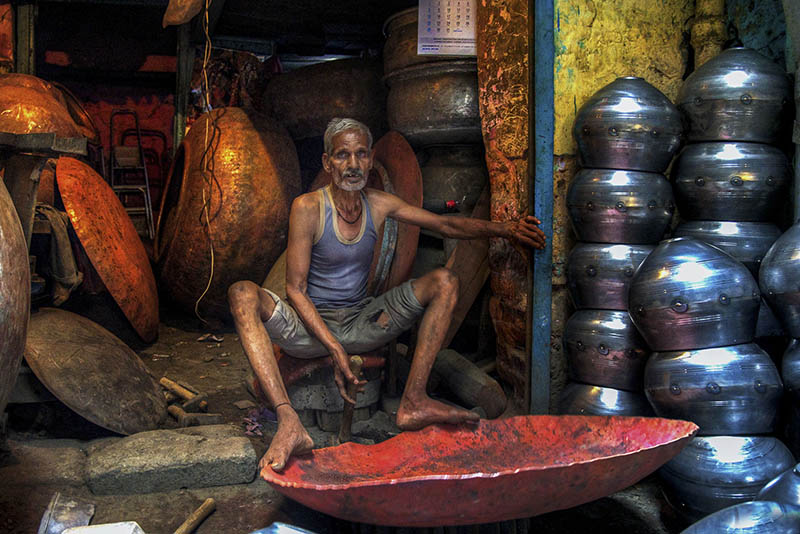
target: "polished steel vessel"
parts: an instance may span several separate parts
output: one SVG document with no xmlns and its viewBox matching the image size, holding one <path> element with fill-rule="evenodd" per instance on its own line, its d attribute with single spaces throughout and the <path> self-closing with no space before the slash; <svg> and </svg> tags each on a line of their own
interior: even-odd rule
<svg viewBox="0 0 800 534">
<path fill-rule="evenodd" d="M 786 391 L 791 395 L 794 402 L 800 401 L 800 340 L 796 339 L 792 339 L 784 352 L 781 362 L 781 373 Z"/>
<path fill-rule="evenodd" d="M 592 415 L 615 416 L 652 416 L 653 412 L 644 395 L 640 393 L 605 387 L 576 383 L 568 383 L 562 392 L 559 404 L 559 413 L 567 415 Z"/>
<path fill-rule="evenodd" d="M 387 74 L 384 79 L 389 88 L 387 110 L 389 127 L 402 133 L 409 142 L 416 147 L 440 144 L 473 144 L 482 142 L 481 126 L 478 105 L 477 63 L 475 59 L 462 59 L 413 65 Z"/>
<path fill-rule="evenodd" d="M 766 484 L 758 493 L 757 498 L 760 501 L 771 501 L 793 505 L 800 506 L 800 463 L 785 471 Z"/>
<path fill-rule="evenodd" d="M 770 501 L 754 501 L 741 503 L 724 509 L 714 513 L 683 530 L 681 534 L 797 534 L 800 530 L 800 506 Z"/>
<path fill-rule="evenodd" d="M 682 142 L 683 128 L 678 110 L 664 94 L 640 77 L 624 77 L 617 79 L 598 91 L 584 103 L 578 111 L 573 128 L 573 134 L 577 142 L 581 166 L 588 168 L 635 170 L 660 173 L 664 172 Z"/>
<path fill-rule="evenodd" d="M 792 176 L 791 166 L 788 159 L 780 149 L 765 144 L 737 142 L 711 142 L 687 145 L 675 162 L 672 174 L 675 188 L 675 198 L 681 216 L 685 219 L 735 221 L 768 221 L 776 218 L 787 199 L 786 195 Z"/>
<path fill-rule="evenodd" d="M 693 237 L 718 248 L 742 263 L 757 277 L 761 262 L 769 249 L 781 234 L 780 228 L 772 223 L 757 222 L 713 221 L 695 220 L 681 223 L 673 232 L 673 237 Z"/>
<path fill-rule="evenodd" d="M 642 244 L 656 243 L 661 240 L 670 223 L 675 209 L 672 188 L 663 175 L 656 173 L 603 169 L 581 169 L 570 183 L 567 195 L 567 206 L 574 229 L 579 240 L 591 242 Z"/>
<path fill-rule="evenodd" d="M 570 295 L 575 306 L 580 309 L 628 310 L 628 291 L 636 269 L 654 249 L 654 245 L 638 245 L 591 243 L 578 243 L 572 250 L 568 258 L 567 276 Z"/>
<path fill-rule="evenodd" d="M 729 48 L 701 66 L 686 79 L 678 95 L 677 104 L 688 125 L 687 137 L 690 142 L 721 140 L 748 141 L 773 144 L 779 141 L 791 116 L 789 112 L 792 89 L 790 79 L 782 68 L 766 57 L 753 50 L 745 48 Z"/>
<path fill-rule="evenodd" d="M 792 338 L 800 338 L 800 223 L 796 223 L 777 239 L 763 259 L 759 273 L 759 284 L 766 299 Z"/>
<path fill-rule="evenodd" d="M 653 353 L 647 363 L 644 378 L 644 391 L 657 415 L 668 418 L 690 420 L 700 427 L 697 435 L 746 435 L 768 433 L 774 431 L 778 413 L 778 404 L 783 392 L 783 385 L 777 369 L 767 353 L 754 343 L 695 350 Z"/>
<path fill-rule="evenodd" d="M 575 381 L 600 386 L 633 391 L 642 391 L 643 374 L 649 351 L 626 311 L 598 310 L 578 310 L 570 317 L 565 326 L 563 336 L 563 348 L 567 359 L 569 376 Z"/>
<path fill-rule="evenodd" d="M 718 249 L 694 238 L 682 237 L 663 241 L 642 263 L 635 273 L 629 289 L 629 311 L 634 322 L 651 349 L 659 351 L 689 350 L 748 343 L 754 339 L 760 300 L 758 284 L 744 265 Z"/>
<path fill-rule="evenodd" d="M 693 438 L 688 446 L 659 470 L 665 494 L 675 509 L 688 520 L 695 521 L 706 515 L 736 504 L 753 500 L 765 484 L 795 464 L 795 460 L 788 448 L 776 438 L 763 436 L 714 436 Z"/>
</svg>

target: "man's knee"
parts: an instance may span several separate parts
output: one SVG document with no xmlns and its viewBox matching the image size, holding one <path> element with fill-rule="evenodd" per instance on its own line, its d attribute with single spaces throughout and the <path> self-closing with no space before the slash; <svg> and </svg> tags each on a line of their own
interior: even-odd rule
<svg viewBox="0 0 800 534">
<path fill-rule="evenodd" d="M 437 288 L 441 291 L 451 294 L 458 294 L 460 282 L 458 276 L 451 270 L 442 266 L 434 271 Z"/>
<path fill-rule="evenodd" d="M 259 297 L 258 293 L 259 289 L 252 281 L 239 281 L 229 286 L 227 294 L 231 313 L 235 318 L 249 311 L 253 311 L 259 307 Z"/>
</svg>

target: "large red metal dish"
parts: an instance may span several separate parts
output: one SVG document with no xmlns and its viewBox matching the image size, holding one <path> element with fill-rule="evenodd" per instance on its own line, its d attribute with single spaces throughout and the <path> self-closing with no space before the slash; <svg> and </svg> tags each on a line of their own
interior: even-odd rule
<svg viewBox="0 0 800 534">
<path fill-rule="evenodd" d="M 67 157 L 60 157 L 56 167 L 56 180 L 65 208 L 80 242 L 107 289 L 140 337 L 147 343 L 157 338 L 159 317 L 158 308 L 158 297 L 155 280 L 146 251 L 127 212 L 108 184 L 90 167 L 81 161 Z"/>
<path fill-rule="evenodd" d="M 291 458 L 284 471 L 278 474 L 267 466 L 260 475 L 285 495 L 309 507 L 346 520 L 380 525 L 424 527 L 485 523 L 528 517 L 589 502 L 628 487 L 649 474 L 680 452 L 699 428 L 691 422 L 658 418 L 583 416 L 522 416 L 499 420 L 482 420 L 475 426 L 431 426 L 416 432 L 408 432 L 372 446 L 349 443 L 336 447 L 314 450 L 311 454 Z"/>
</svg>

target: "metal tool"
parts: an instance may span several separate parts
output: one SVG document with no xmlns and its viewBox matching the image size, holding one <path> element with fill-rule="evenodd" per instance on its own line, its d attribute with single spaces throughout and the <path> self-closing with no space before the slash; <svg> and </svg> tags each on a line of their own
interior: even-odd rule
<svg viewBox="0 0 800 534">
<path fill-rule="evenodd" d="M 353 415 L 355 404 L 345 401 L 342 416 L 341 424 L 338 436 L 338 444 L 344 443 L 351 440 L 351 431 Z M 350 357 L 349 366 L 352 373 L 357 377 L 360 375 L 363 364 L 363 359 L 359 356 L 355 355 Z M 355 401 L 358 391 L 358 386 L 352 382 L 347 384 L 347 395 Z"/>
<path fill-rule="evenodd" d="M 184 400 L 180 407 L 186 412 L 192 412 L 201 411 L 206 412 L 208 408 L 207 394 L 194 391 L 175 382 L 166 377 L 162 377 L 159 382 L 162 386 L 177 397 Z"/>
<path fill-rule="evenodd" d="M 173 416 L 181 427 L 221 424 L 224 422 L 221 414 L 215 413 L 188 413 L 180 407 L 176 405 L 170 405 L 167 409 L 168 413 Z"/>
</svg>

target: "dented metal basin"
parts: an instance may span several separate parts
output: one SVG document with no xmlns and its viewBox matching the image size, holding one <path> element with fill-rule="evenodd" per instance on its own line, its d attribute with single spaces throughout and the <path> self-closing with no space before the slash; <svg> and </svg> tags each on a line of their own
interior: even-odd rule
<svg viewBox="0 0 800 534">
<path fill-rule="evenodd" d="M 476 425 L 451 426 L 434 425 L 417 432 L 407 432 L 378 444 L 369 446 L 349 443 L 336 447 L 314 450 L 311 454 L 292 458 L 283 472 L 277 473 L 267 466 L 260 475 L 285 495 L 309 507 L 345 520 L 392 526 L 434 526 L 474 524 L 528 517 L 581 504 L 618 491 L 642 479 L 678 453 L 698 428 L 691 422 L 654 418 L 563 416 L 520 416 L 499 420 L 482 420 Z"/>
</svg>

